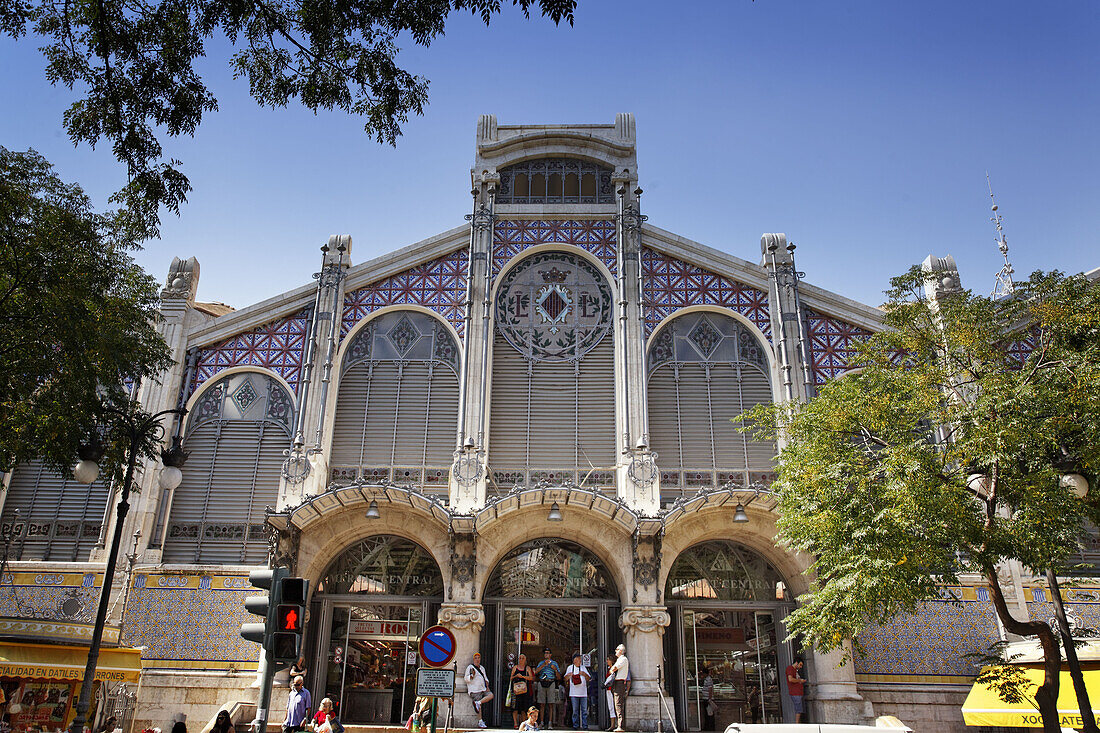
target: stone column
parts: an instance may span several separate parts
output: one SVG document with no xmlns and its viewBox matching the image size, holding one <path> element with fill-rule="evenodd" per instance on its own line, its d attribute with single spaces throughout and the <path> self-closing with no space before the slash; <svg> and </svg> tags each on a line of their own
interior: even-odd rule
<svg viewBox="0 0 1100 733">
<path fill-rule="evenodd" d="M 806 401 L 812 394 L 812 384 L 807 353 L 808 345 L 798 289 L 800 274 L 795 270 L 793 257 L 794 245 L 788 244 L 785 233 L 763 234 L 761 239 L 762 265 L 768 272 L 771 282 L 769 290 L 769 308 L 771 316 L 772 340 L 775 349 L 778 368 L 778 379 L 775 397 L 777 401 Z"/>
<path fill-rule="evenodd" d="M 924 288 L 926 297 L 935 306 L 945 297 L 963 292 L 961 281 L 955 260 L 951 254 L 941 258 L 930 255 L 921 263 L 922 270 L 930 276 L 926 282 Z M 997 573 L 1006 603 L 1014 618 L 1024 621 L 1031 619 L 1024 595 L 1023 580 L 1024 568 L 1018 561 L 1008 560 L 997 565 Z M 997 621 L 1000 634 L 1003 639 L 1009 639 L 1008 633 L 1004 630 L 1002 622 L 998 616 Z M 1019 638 L 1012 634 L 1011 641 Z"/>
<path fill-rule="evenodd" d="M 298 504 L 304 497 L 323 492 L 329 484 L 328 458 L 332 435 L 325 434 L 332 422 L 332 412 L 335 407 L 335 376 L 338 370 L 336 363 L 340 342 L 344 294 L 344 279 L 351 262 L 352 239 L 350 235 L 334 235 L 321 247 L 322 257 L 321 270 L 313 275 L 317 282 L 317 289 L 310 317 L 310 325 L 303 360 L 303 375 L 296 398 L 296 423 L 288 460 L 284 462 L 280 489 L 278 510 Z"/>
<path fill-rule="evenodd" d="M 200 273 L 199 262 L 193 257 L 181 261 L 178 257 L 173 259 L 161 296 L 161 322 L 156 326 L 167 345 L 172 364 L 164 373 L 142 382 L 138 390 L 138 398 L 142 408 L 150 413 L 179 407 L 181 391 L 188 376 L 187 361 L 188 322 L 192 316 Z M 137 551 L 144 561 L 159 561 L 160 549 L 147 552 L 150 543 L 157 545 L 159 538 L 154 537 L 157 512 L 162 500 L 168 500 L 159 485 L 160 461 L 139 461 L 130 498 L 132 508 L 128 516 L 120 553 L 128 553 L 132 548 L 132 533 L 141 530 Z M 161 421 L 164 428 L 164 447 L 168 446 L 178 427 L 176 416 L 167 416 Z M 109 537 L 116 513 L 117 496 L 111 496 L 109 518 L 102 537 Z M 91 556 L 92 562 L 105 560 L 106 548 L 98 546 Z M 125 574 L 116 574 L 116 583 L 120 576 L 125 580 Z"/>
<path fill-rule="evenodd" d="M 811 710 L 810 720 L 817 722 L 856 724 L 863 722 L 865 703 L 858 691 L 853 661 L 842 664 L 843 656 L 852 652 L 850 641 L 846 641 L 842 647 L 829 653 L 823 653 L 815 649 L 809 656 L 810 672 L 804 675 L 808 680 L 806 693 Z"/>
<path fill-rule="evenodd" d="M 664 710 L 658 691 L 658 666 L 663 664 L 663 648 L 662 637 L 671 620 L 665 606 L 649 605 L 629 605 L 624 607 L 618 623 L 624 632 L 626 653 L 630 663 L 631 689 L 626 711 L 627 717 L 625 728 L 629 730 L 656 731 L 659 720 L 664 720 L 664 727 L 670 731 L 672 727 L 669 711 L 675 713 L 666 688 L 663 694 L 669 710 Z"/>
<path fill-rule="evenodd" d="M 454 725 L 469 728 L 476 727 L 478 716 L 473 707 L 472 701 L 468 694 L 464 673 L 466 668 L 471 662 L 473 654 L 479 651 L 480 633 L 485 621 L 483 605 L 476 603 L 459 603 L 449 602 L 442 604 L 439 612 L 438 623 L 452 631 L 456 639 L 456 670 L 454 720 Z"/>
<path fill-rule="evenodd" d="M 494 201 L 499 175 L 485 172 L 473 175 L 473 212 L 466 217 L 470 222 L 470 259 L 468 268 L 465 331 L 463 335 L 463 361 L 460 403 L 460 421 L 455 456 L 450 478 L 450 504 L 457 513 L 469 513 L 484 504 L 487 490 L 488 470 L 486 459 L 487 392 L 488 388 L 489 351 L 492 334 L 490 292 Z"/>
<path fill-rule="evenodd" d="M 660 509 L 660 490 L 656 456 L 649 451 L 645 363 L 645 342 L 641 271 L 642 226 L 647 217 L 640 213 L 641 188 L 630 189 L 635 180 L 619 173 L 615 180 L 619 201 L 617 236 L 618 254 L 616 328 L 617 417 L 621 444 L 618 477 L 619 494 L 633 510 L 654 517 Z"/>
</svg>

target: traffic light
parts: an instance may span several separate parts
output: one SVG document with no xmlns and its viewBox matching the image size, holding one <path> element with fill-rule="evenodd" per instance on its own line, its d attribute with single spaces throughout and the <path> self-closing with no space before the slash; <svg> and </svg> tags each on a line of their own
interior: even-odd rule
<svg viewBox="0 0 1100 733">
<path fill-rule="evenodd" d="M 293 662 L 297 660 L 301 649 L 306 597 L 308 593 L 308 581 L 303 578 L 288 577 L 282 579 L 280 583 L 279 604 L 276 609 L 274 631 L 272 637 L 272 649 L 274 660 L 284 662 Z"/>
<path fill-rule="evenodd" d="M 278 604 L 282 581 L 288 576 L 289 570 L 285 568 L 273 568 L 253 571 L 249 574 L 249 581 L 255 588 L 268 590 L 268 594 L 264 596 L 248 596 L 243 603 L 249 613 L 265 618 L 263 623 L 246 623 L 241 625 L 240 634 L 245 639 L 260 644 L 267 650 L 271 649 L 270 636 L 275 630 L 275 612 Z"/>
</svg>

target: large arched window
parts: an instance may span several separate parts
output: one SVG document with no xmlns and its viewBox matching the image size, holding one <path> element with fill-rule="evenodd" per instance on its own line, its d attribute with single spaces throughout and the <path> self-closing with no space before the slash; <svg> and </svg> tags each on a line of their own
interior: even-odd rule
<svg viewBox="0 0 1100 733">
<path fill-rule="evenodd" d="M 374 319 L 355 335 L 345 354 L 337 400 L 331 455 L 332 475 L 338 479 L 389 480 L 447 490 L 448 472 L 456 444 L 459 393 L 458 376 L 459 348 L 444 324 L 426 314 L 413 311 L 393 311 Z"/>
<path fill-rule="evenodd" d="M 443 584 L 440 568 L 430 553 L 418 544 L 400 537 L 389 535 L 375 535 L 364 539 L 347 548 L 335 559 L 321 576 L 318 593 L 341 595 L 352 594 L 427 597 L 443 597 Z"/>
<path fill-rule="evenodd" d="M 100 537 L 110 490 L 108 479 L 103 475 L 89 487 L 79 483 L 69 474 L 57 474 L 39 461 L 32 461 L 13 470 L 4 501 L 0 535 L 8 545 L 8 558 L 19 560 L 41 560 L 74 561 L 86 560 Z"/>
<path fill-rule="evenodd" d="M 773 470 L 775 443 L 756 441 L 737 430 L 736 416 L 755 406 L 773 401 L 765 348 L 748 328 L 730 316 L 709 312 L 694 312 L 675 318 L 660 330 L 647 353 L 650 445 L 658 453 L 663 495 L 674 496 L 686 490 L 732 483 L 743 485 L 759 479 L 761 474 Z"/>
<path fill-rule="evenodd" d="M 613 578 L 601 560 L 591 551 L 576 543 L 558 538 L 539 538 L 525 543 L 509 551 L 490 574 L 484 594 L 484 598 L 530 599 L 619 599 Z"/>
<path fill-rule="evenodd" d="M 261 373 L 241 372 L 222 378 L 205 390 L 189 414 L 183 445 L 190 455 L 183 470 L 183 481 L 171 495 L 166 495 L 164 505 L 168 523 L 163 552 L 164 562 L 260 564 L 266 557 L 268 546 L 263 527 L 266 507 L 277 505 L 283 451 L 289 447 L 294 410 L 291 394 L 274 378 Z"/>
<path fill-rule="evenodd" d="M 530 485 L 543 481 L 573 481 L 583 486 L 613 486 L 615 458 L 614 349 L 611 332 L 613 305 L 611 288 L 596 266 L 580 256 L 546 251 L 527 258 L 505 273 L 496 297 L 489 449 L 489 461 L 497 487 L 504 491 L 517 484 Z"/>
<path fill-rule="evenodd" d="M 776 585 L 784 579 L 765 558 L 754 550 L 727 540 L 714 540 L 695 545 L 681 552 L 670 569 L 666 582 L 665 597 L 667 601 L 684 600 L 705 600 L 774 602 L 776 598 Z"/>
</svg>

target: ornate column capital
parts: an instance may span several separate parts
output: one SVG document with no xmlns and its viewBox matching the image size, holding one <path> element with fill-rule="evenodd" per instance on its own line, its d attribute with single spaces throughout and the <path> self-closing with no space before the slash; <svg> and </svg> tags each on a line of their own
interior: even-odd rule
<svg viewBox="0 0 1100 733">
<path fill-rule="evenodd" d="M 626 606 L 618 622 L 620 626 L 627 634 L 633 636 L 639 633 L 651 633 L 656 631 L 658 635 L 662 635 L 671 622 L 671 617 L 664 606 Z"/>
<path fill-rule="evenodd" d="M 443 603 L 438 614 L 438 623 L 452 630 L 464 630 L 469 628 L 475 633 L 479 633 L 485 622 L 485 616 L 482 604 L 464 603 Z"/>
</svg>

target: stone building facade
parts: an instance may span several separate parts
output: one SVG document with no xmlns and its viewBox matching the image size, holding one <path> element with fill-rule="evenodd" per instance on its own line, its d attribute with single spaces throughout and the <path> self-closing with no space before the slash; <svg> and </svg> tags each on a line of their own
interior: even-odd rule
<svg viewBox="0 0 1100 733">
<path fill-rule="evenodd" d="M 775 448 L 737 432 L 733 418 L 756 403 L 805 399 L 845 372 L 857 342 L 881 327 L 880 311 L 805 282 L 783 233 L 730 254 L 659 229 L 643 214 L 633 115 L 619 114 L 612 125 L 502 125 L 490 114 L 478 120 L 470 215 L 456 228 L 371 261 L 354 264 L 351 236 L 333 236 L 323 248 L 319 272 L 298 289 L 238 310 L 195 301 L 200 271 L 195 259 L 175 261 L 163 291 L 163 332 L 177 365 L 135 393 L 150 412 L 185 405 L 187 418 L 172 427 L 190 453 L 179 488 L 162 491 L 156 464 L 145 465 L 125 536 L 134 538 L 117 579 L 110 620 L 122 645 L 144 648 L 136 725 L 165 725 L 180 711 L 198 728 L 234 702 L 254 700 L 258 647 L 239 638 L 248 571 L 272 560 L 311 580 L 305 656 L 312 696 L 337 700 L 345 723 L 400 723 L 410 713 L 418 632 L 437 622 L 455 631 L 460 672 L 479 649 L 498 697 L 488 716 L 503 722 L 507 670 L 521 652 L 537 663 L 545 646 L 563 667 L 575 650 L 603 677 L 604 659 L 620 641 L 627 646 L 633 678 L 627 725 L 648 730 L 673 717 L 683 730 L 700 729 L 702 669 L 709 666 L 717 689 L 717 722 L 793 720 L 782 674 L 792 659 L 805 658 L 811 720 L 853 722 L 892 713 L 914 726 L 936 720 L 936 730 L 963 730 L 959 708 L 976 670 L 967 656 L 1002 637 L 987 592 L 978 585 L 950 588 L 916 614 L 867 631 L 851 663 L 788 643 L 783 621 L 806 586 L 807 559 L 775 545 L 775 503 L 769 491 Z M 11 639 L 48 635 L 52 625 L 87 628 L 100 584 L 113 487 L 74 492 L 72 483 L 29 465 L 6 477 L 2 510 L 7 566 L 0 588 L 0 615 Z M 1050 605 L 1040 586 L 1009 566 L 1006 586 L 1020 614 L 1046 618 Z M 1100 610 L 1100 590 L 1079 585 L 1068 600 L 1086 626 Z M 467 696 L 459 694 L 454 711 L 458 725 L 476 720 Z M 607 722 L 602 692 L 592 691 L 593 724 Z"/>
</svg>

